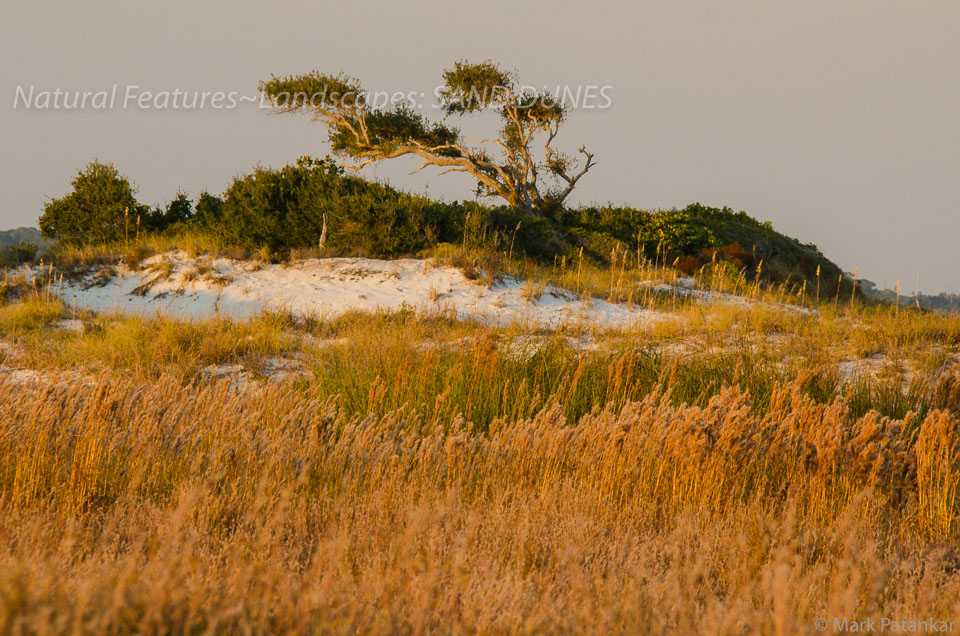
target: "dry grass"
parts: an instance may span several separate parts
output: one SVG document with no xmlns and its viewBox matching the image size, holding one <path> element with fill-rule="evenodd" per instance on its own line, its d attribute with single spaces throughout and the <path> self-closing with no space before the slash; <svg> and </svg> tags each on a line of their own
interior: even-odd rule
<svg viewBox="0 0 960 636">
<path fill-rule="evenodd" d="M 47 261 L 55 264 L 57 270 L 69 277 L 87 274 L 91 269 L 101 271 L 105 268 L 115 268 L 121 263 L 134 270 L 140 269 L 144 261 L 154 256 L 180 250 L 191 258 L 229 258 L 239 260 L 269 260 L 271 256 L 266 248 L 256 252 L 224 242 L 221 237 L 212 233 L 189 232 L 172 235 L 149 234 L 138 239 L 105 244 L 73 245 L 57 244 L 50 249 L 46 256 Z M 152 268 L 153 272 L 169 273 L 169 264 L 162 261 Z M 201 270 L 200 275 L 206 274 Z"/>
<path fill-rule="evenodd" d="M 808 308 L 816 306 L 803 284 L 786 282 L 774 285 L 756 280 L 755 271 L 738 270 L 728 263 L 716 261 L 703 266 L 691 277 L 687 277 L 670 264 L 656 263 L 634 253 L 622 251 L 611 253 L 609 266 L 598 266 L 581 257 L 570 261 L 565 258 L 555 260 L 553 264 L 544 264 L 533 259 L 488 250 L 443 244 L 423 253 L 460 269 L 469 280 L 479 278 L 479 271 L 485 271 L 488 286 L 501 276 L 512 276 L 541 289 L 548 285 L 572 291 L 584 298 L 600 298 L 613 302 L 629 303 L 651 308 L 674 309 L 692 304 L 693 299 L 682 292 L 683 282 L 691 282 L 700 290 L 714 294 L 733 294 L 750 300 Z"/>
<path fill-rule="evenodd" d="M 407 407 L 376 416 L 351 413 L 317 387 L 274 386 L 239 394 L 226 383 L 189 387 L 172 377 L 148 386 L 106 375 L 97 381 L 27 386 L 0 380 L 0 538 L 0 631 L 8 632 L 490 632 L 513 631 L 725 633 L 810 633 L 817 616 L 953 616 L 960 608 L 960 555 L 956 550 L 959 458 L 955 419 L 938 412 L 918 422 L 852 417 L 842 402 L 818 406 L 794 386 L 777 389 L 767 416 L 753 415 L 747 395 L 727 389 L 703 408 L 672 405 L 666 388 L 617 409 L 600 409 L 569 426 L 560 405 L 546 404 L 527 419 L 498 421 L 483 434 L 463 418 L 435 420 Z"/>
<path fill-rule="evenodd" d="M 635 331 L 534 333 L 418 317 L 409 311 L 380 315 L 350 314 L 331 321 L 274 314 L 243 323 L 220 319 L 194 322 L 79 313 L 55 299 L 55 273 L 8 281 L 0 314 L 0 593 L 0 633 L 504 633 L 815 633 L 815 618 L 955 619 L 960 611 L 960 318 L 904 309 L 825 303 L 815 317 L 765 304 L 703 306 L 678 297 L 621 298 L 673 310 L 679 319 Z M 613 296 L 667 271 L 594 270 L 565 264 L 529 272 L 531 296 L 550 283 L 577 282 L 584 293 Z M 206 366 L 232 364 L 255 370 L 272 358 L 295 358 L 311 373 L 307 379 L 247 384 L 206 379 Z M 889 369 L 850 379 L 838 371 L 843 361 L 870 360 L 882 353 Z M 758 300 L 793 302 L 784 289 L 747 289 Z M 495 271 L 460 254 L 456 266 Z M 65 317 L 82 321 L 82 331 L 57 328 Z M 717 278 L 712 289 L 729 292 L 737 280 Z M 34 377 L 7 372 L 13 366 L 42 372 Z"/>
</svg>

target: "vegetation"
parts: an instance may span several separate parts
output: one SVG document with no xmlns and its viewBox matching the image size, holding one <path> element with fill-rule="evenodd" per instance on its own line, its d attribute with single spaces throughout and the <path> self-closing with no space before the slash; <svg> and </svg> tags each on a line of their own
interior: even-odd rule
<svg viewBox="0 0 960 636">
<path fill-rule="evenodd" d="M 104 164 L 94 160 L 85 167 L 72 182 L 73 190 L 62 198 L 50 200 L 44 207 L 44 211 L 38 221 L 43 238 L 54 240 L 63 245 L 78 246 L 135 240 L 143 233 L 161 232 L 173 226 L 181 227 L 195 215 L 191 200 L 181 191 L 165 208 L 157 207 L 152 209 L 136 200 L 134 185 L 111 164 Z"/>
<path fill-rule="evenodd" d="M 143 215 L 116 218 L 118 237 L 105 241 L 89 237 L 80 242 L 63 233 L 49 258 L 62 265 L 114 263 L 120 256 L 133 265 L 159 248 L 190 247 L 243 256 L 258 253 L 276 261 L 303 253 L 390 258 L 427 253 L 449 255 L 455 245 L 475 266 L 553 281 L 558 273 L 617 267 L 628 277 L 646 279 L 648 272 L 668 265 L 689 276 L 702 274 L 706 267 L 715 278 L 718 263 L 728 279 L 784 285 L 792 295 L 828 298 L 850 293 L 852 287 L 839 268 L 816 249 L 781 234 L 741 212 L 693 204 L 681 210 L 649 212 L 628 207 L 604 206 L 554 209 L 549 216 L 533 217 L 506 206 L 488 207 L 471 201 L 444 202 L 400 192 L 391 187 L 348 176 L 332 160 L 306 157 L 278 170 L 258 168 L 251 174 L 238 176 L 222 196 L 202 192 L 195 204 L 181 192 L 166 207 L 149 210 L 136 203 Z"/>
<path fill-rule="evenodd" d="M 430 166 L 442 168 L 447 172 L 466 172 L 477 180 L 477 195 L 483 197 L 499 197 L 515 210 L 525 215 L 543 214 L 560 206 L 594 164 L 593 155 L 581 146 L 582 164 L 551 146 L 570 110 L 558 97 L 545 91 L 524 90 L 513 75 L 489 61 L 478 63 L 460 61 L 443 73 L 443 87 L 440 94 L 446 115 L 465 115 L 487 110 L 496 112 L 503 124 L 496 139 L 482 140 L 462 136 L 458 130 L 443 123 L 430 123 L 407 104 L 398 104 L 387 110 L 370 103 L 359 81 L 344 75 L 328 75 L 317 71 L 300 76 L 272 77 L 260 84 L 260 90 L 283 112 L 307 111 L 326 127 L 333 152 L 357 161 L 356 168 L 396 157 L 413 156 L 423 161 L 420 170 Z M 544 157 L 537 159 L 533 145 L 544 137 Z"/>
<path fill-rule="evenodd" d="M 20 243 L 31 243 L 38 246 L 44 246 L 47 242 L 38 229 L 30 227 L 22 227 L 9 230 L 0 231 L 0 247 L 4 247 Z"/>
<path fill-rule="evenodd" d="M 0 263 L 8 265 L 14 265 L 32 260 L 43 250 L 49 246 L 51 242 L 43 237 L 41 233 L 37 228 L 27 227 L 21 227 L 10 230 L 0 231 Z"/>
<path fill-rule="evenodd" d="M 39 246 L 33 243 L 25 242 L 11 244 L 0 249 L 0 265 L 11 267 L 17 265 L 34 261 L 37 257 L 40 250 Z"/>
<path fill-rule="evenodd" d="M 258 169 L 252 174 L 236 179 L 226 192 L 215 218 L 212 213 L 206 225 L 234 244 L 255 250 L 265 247 L 273 254 L 286 254 L 292 248 L 317 247 L 327 218 L 330 231 L 324 245 L 337 252 L 385 257 L 417 252 L 455 234 L 453 212 L 450 207 L 422 197 L 411 196 L 381 185 L 342 175 L 341 169 L 328 160 L 302 158 L 297 164 L 277 170 Z"/>
<path fill-rule="evenodd" d="M 45 238 L 37 228 L 27 227 L 21 227 L 9 230 L 0 231 L 0 266 L 13 267 L 20 264 L 34 261 L 52 242 Z"/>
<path fill-rule="evenodd" d="M 608 206 L 528 211 L 417 197 L 346 175 L 331 161 L 305 158 L 292 166 L 238 177 L 223 195 L 179 196 L 165 207 L 149 210 L 132 199 L 133 187 L 111 167 L 92 165 L 74 181 L 74 192 L 49 207 L 45 231 L 60 239 L 43 261 L 8 272 L 0 284 L 0 633 L 473 632 L 814 633 L 817 618 L 919 617 L 949 622 L 960 612 L 960 317 L 866 303 L 821 253 L 741 213 L 699 205 L 658 212 Z M 594 297 L 668 310 L 672 319 L 624 330 L 496 328 L 414 313 L 348 314 L 332 320 L 268 312 L 247 322 L 92 314 L 63 303 L 56 290 L 72 266 L 138 267 L 148 256 L 175 249 L 194 255 L 273 260 L 332 254 L 419 255 L 454 265 L 482 285 L 505 273 L 527 279 L 532 297 L 548 283 Z M 735 293 L 745 302 L 705 305 L 681 293 L 681 275 L 713 294 Z M 131 232 L 127 210 L 138 210 L 139 230 Z M 108 230 L 85 225 L 105 214 Z"/>
<path fill-rule="evenodd" d="M 61 198 L 50 200 L 44 207 L 44 211 L 39 220 L 40 229 L 45 237 L 69 244 L 100 243 L 121 240 L 129 237 L 131 217 L 134 222 L 148 210 L 135 200 L 135 187 L 110 164 L 104 164 L 94 160 L 72 180 L 73 191 Z"/>
<path fill-rule="evenodd" d="M 934 295 L 915 292 L 909 295 L 903 294 L 898 281 L 894 289 L 878 289 L 872 281 L 862 279 L 858 284 L 862 289 L 865 296 L 871 299 L 894 305 L 909 304 L 931 310 L 948 311 L 956 312 L 960 310 L 960 294 L 944 292 Z"/>
<path fill-rule="evenodd" d="M 959 319 L 904 309 L 823 304 L 821 317 L 759 307 L 681 308 L 678 321 L 632 332 L 530 334 L 401 313 L 317 321 L 268 314 L 248 323 L 77 314 L 29 283 L 19 302 L 0 307 L 1 362 L 24 369 L 0 375 L 0 632 L 510 631 L 728 633 L 811 633 L 817 617 L 921 616 L 950 621 L 959 608 L 960 577 L 953 561 L 960 522 Z M 913 374 L 906 389 L 901 374 L 865 373 L 847 379 L 837 369 L 845 359 L 868 359 L 878 351 Z M 256 372 L 277 356 L 297 360 L 304 375 L 277 380 Z M 255 375 L 249 384 L 208 372 L 233 363 Z M 81 321 L 79 331 L 56 328 L 65 317 Z M 594 338 L 599 347 L 579 348 L 580 338 Z"/>
</svg>

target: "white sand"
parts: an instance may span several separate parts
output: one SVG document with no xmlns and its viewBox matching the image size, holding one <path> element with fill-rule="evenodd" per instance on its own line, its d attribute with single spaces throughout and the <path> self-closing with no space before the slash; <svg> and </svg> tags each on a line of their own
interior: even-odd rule
<svg viewBox="0 0 960 636">
<path fill-rule="evenodd" d="M 434 265 L 431 261 L 411 259 L 389 261 L 359 258 L 310 259 L 286 265 L 220 259 L 206 262 L 194 260 L 181 252 L 170 252 L 147 259 L 139 272 L 123 268 L 103 283 L 93 274 L 82 280 L 64 284 L 59 293 L 66 304 L 95 311 L 115 311 L 145 314 L 158 312 L 175 317 L 198 318 L 220 315 L 241 318 L 258 314 L 265 310 L 284 310 L 295 314 L 331 318 L 352 310 L 369 311 L 395 311 L 407 307 L 422 314 L 446 314 L 500 326 L 516 323 L 536 327 L 556 328 L 562 324 L 604 328 L 617 328 L 648 324 L 668 316 L 662 312 L 595 299 L 583 301 L 570 292 L 548 286 L 535 294 L 527 283 L 507 277 L 489 288 L 480 281 L 469 281 L 459 269 Z"/>
</svg>

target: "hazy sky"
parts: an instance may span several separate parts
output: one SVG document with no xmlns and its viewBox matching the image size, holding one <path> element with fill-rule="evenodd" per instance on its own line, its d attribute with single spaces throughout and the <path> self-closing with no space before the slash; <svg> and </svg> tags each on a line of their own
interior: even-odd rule
<svg viewBox="0 0 960 636">
<path fill-rule="evenodd" d="M 599 162 L 576 191 L 576 201 L 625 203 L 646 208 L 682 206 L 695 201 L 741 209 L 806 242 L 813 242 L 842 267 L 890 288 L 898 278 L 912 292 L 918 267 L 923 291 L 960 291 L 960 3 L 956 0 L 680 0 L 613 2 L 427 2 L 160 1 L 4 1 L 0 13 L 3 154 L 1 160 L 0 229 L 35 224 L 45 198 L 64 194 L 77 170 L 94 157 L 113 163 L 139 186 L 139 199 L 150 204 L 171 200 L 179 188 L 194 196 L 204 189 L 221 192 L 234 176 L 259 164 L 280 166 L 303 154 L 326 155 L 324 130 L 302 117 L 272 116 L 248 103 L 231 110 L 29 110 L 13 107 L 17 87 L 97 91 L 139 86 L 141 91 L 232 91 L 253 96 L 259 80 L 276 74 L 344 70 L 375 90 L 432 92 L 444 67 L 459 58 L 491 58 L 520 71 L 522 81 L 536 85 L 612 85 L 611 109 L 574 112 L 556 145 L 571 152 L 585 141 Z M 454 199 L 470 197 L 470 180 L 423 171 L 411 176 L 413 161 L 363 171 L 406 189 Z"/>
</svg>

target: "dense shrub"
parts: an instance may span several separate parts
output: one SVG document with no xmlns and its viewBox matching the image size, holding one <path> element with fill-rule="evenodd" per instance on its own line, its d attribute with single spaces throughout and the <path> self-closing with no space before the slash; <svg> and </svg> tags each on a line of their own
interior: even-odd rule
<svg viewBox="0 0 960 636">
<path fill-rule="evenodd" d="M 650 259 L 659 258 L 662 262 L 669 256 L 672 262 L 675 257 L 697 255 L 704 249 L 718 246 L 722 244 L 710 227 L 684 210 L 673 210 L 654 213 L 627 207 L 608 207 L 588 207 L 565 213 L 560 219 L 576 248 L 583 247 L 586 253 L 595 259 L 604 262 L 617 250 L 639 250 Z"/>
<path fill-rule="evenodd" d="M 192 201 L 182 192 L 178 192 L 177 196 L 164 208 L 157 207 L 149 213 L 142 221 L 145 230 L 162 232 L 190 220 L 194 215 Z"/>
<path fill-rule="evenodd" d="M 566 248 L 568 243 L 562 228 L 549 218 L 531 216 L 520 213 L 508 206 L 492 207 L 481 206 L 474 202 L 454 203 L 450 209 L 457 236 L 462 236 L 464 243 L 477 247 L 488 248 L 514 256 L 528 256 L 541 260 L 549 260 Z"/>
<path fill-rule="evenodd" d="M 147 213 L 148 209 L 137 202 L 134 196 L 135 190 L 130 181 L 119 173 L 113 165 L 92 161 L 72 181 L 73 191 L 61 198 L 51 200 L 45 205 L 43 214 L 39 220 L 40 229 L 46 237 L 70 244 L 102 243 L 123 239 L 130 220 Z"/>
<path fill-rule="evenodd" d="M 672 211 L 649 216 L 638 228 L 638 242 L 648 254 L 658 249 L 667 253 L 693 254 L 717 244 L 717 240 L 710 229 L 701 224 L 694 222 L 688 214 L 678 211 Z"/>
<path fill-rule="evenodd" d="M 676 259 L 676 267 L 685 274 L 694 274 L 702 267 L 708 263 L 716 262 L 726 264 L 736 271 L 753 271 L 756 264 L 753 254 L 745 250 L 735 242 L 718 248 L 707 247 L 702 249 L 700 253 L 695 255 L 684 255 Z"/>
<path fill-rule="evenodd" d="M 436 243 L 452 230 L 451 207 L 422 197 L 412 196 L 382 185 L 343 175 L 342 170 L 330 161 L 304 157 L 294 164 L 275 171 L 260 167 L 252 174 L 237 178 L 228 189 L 221 205 L 209 201 L 210 214 L 204 213 L 205 221 L 215 225 L 228 238 L 241 245 L 253 248 L 266 247 L 275 252 L 297 247 L 317 246 L 326 216 L 328 228 L 327 247 L 347 252 L 383 256 L 412 253 Z"/>
<path fill-rule="evenodd" d="M 223 199 L 206 191 L 202 191 L 198 198 L 194 210 L 194 214 L 192 218 L 192 224 L 196 227 L 203 229 L 212 229 L 218 227 L 221 221 L 223 213 Z"/>
<path fill-rule="evenodd" d="M 682 271 L 692 274 L 708 263 L 751 278 L 759 273 L 765 280 L 793 284 L 807 280 L 825 293 L 833 293 L 843 273 L 813 246 L 785 236 L 742 212 L 694 203 L 682 209 L 652 212 L 629 207 L 591 206 L 574 209 L 556 208 L 541 216 L 525 215 L 508 206 L 485 206 L 473 201 L 447 203 L 409 194 L 350 175 L 330 160 L 306 157 L 280 169 L 259 168 L 234 180 L 222 197 L 202 192 L 195 204 L 181 192 L 165 207 L 148 210 L 134 201 L 132 185 L 111 166 L 92 162 L 74 181 L 74 193 L 49 203 L 40 222 L 45 233 L 68 243 L 101 242 L 123 238 L 125 223 L 135 224 L 134 214 L 142 215 L 140 232 L 200 231 L 217 234 L 230 244 L 286 258 L 291 249 L 317 247 L 326 222 L 327 236 L 324 247 L 333 254 L 391 257 L 413 254 L 444 242 L 545 262 L 579 257 L 603 267 L 618 259 L 625 264 L 628 253 L 637 255 L 630 263 L 646 260 L 675 265 Z"/>
<path fill-rule="evenodd" d="M 722 262 L 753 275 L 759 266 L 762 278 L 770 282 L 816 283 L 818 275 L 823 293 L 833 293 L 842 275 L 841 269 L 829 260 L 812 244 L 805 244 L 777 232 L 770 223 L 760 222 L 741 211 L 736 213 L 728 207 L 717 208 L 694 203 L 680 210 L 649 212 L 627 207 L 590 207 L 565 211 L 557 217 L 565 238 L 574 251 L 583 248 L 585 256 L 601 264 L 608 264 L 611 254 L 640 248 L 647 258 L 670 264 L 675 262 L 682 271 L 693 273 L 708 262 Z M 850 283 L 845 281 L 841 284 L 848 290 Z"/>
</svg>

